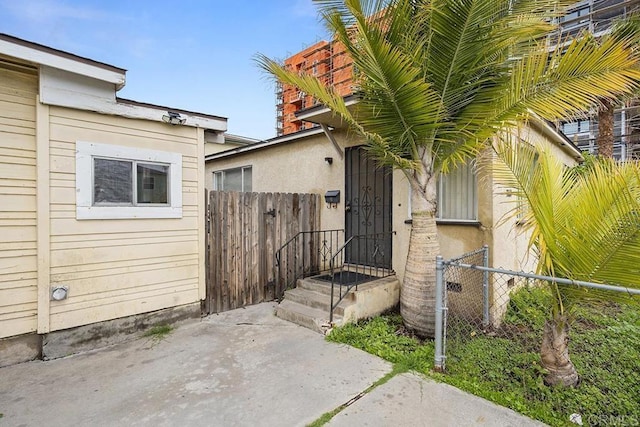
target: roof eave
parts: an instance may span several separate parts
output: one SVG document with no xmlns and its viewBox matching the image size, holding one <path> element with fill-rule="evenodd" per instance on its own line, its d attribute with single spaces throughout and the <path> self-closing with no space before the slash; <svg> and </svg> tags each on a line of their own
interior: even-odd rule
<svg viewBox="0 0 640 427">
<path fill-rule="evenodd" d="M 117 90 L 121 89 L 125 85 L 126 79 L 126 70 L 121 68 L 79 56 L 66 52 L 4 34 L 0 34 L 0 52 L 8 56 L 12 57 L 35 64 L 47 66 L 82 75 L 114 84 Z"/>
</svg>

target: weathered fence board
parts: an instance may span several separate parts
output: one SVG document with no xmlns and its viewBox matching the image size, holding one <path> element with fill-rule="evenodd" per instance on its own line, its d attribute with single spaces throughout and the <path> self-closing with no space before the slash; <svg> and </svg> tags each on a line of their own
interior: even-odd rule
<svg viewBox="0 0 640 427">
<path fill-rule="evenodd" d="M 207 286 L 206 299 L 203 304 L 204 313 L 216 313 L 259 303 L 281 297 L 285 289 L 276 288 L 276 268 L 275 252 L 289 239 L 301 231 L 319 230 L 319 217 L 320 195 L 314 194 L 214 192 L 209 193 L 207 210 Z M 293 254 L 282 260 L 283 268 L 293 268 L 297 262 L 302 262 L 302 246 L 299 253 Z"/>
</svg>

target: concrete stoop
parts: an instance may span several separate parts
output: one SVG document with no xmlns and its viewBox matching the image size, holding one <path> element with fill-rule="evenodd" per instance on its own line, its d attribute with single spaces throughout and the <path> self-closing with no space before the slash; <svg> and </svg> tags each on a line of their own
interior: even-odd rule
<svg viewBox="0 0 640 427">
<path fill-rule="evenodd" d="M 311 278 L 300 279 L 297 283 L 297 287 L 286 291 L 284 298 L 276 308 L 276 316 L 323 334 L 328 333 L 333 327 L 375 316 L 397 305 L 399 298 L 400 284 L 397 278 L 393 275 L 358 285 L 358 290 L 352 289 L 340 302 L 334 311 L 333 322 L 329 322 L 331 283 Z M 339 287 L 335 286 L 334 294 L 339 293 Z M 334 295 L 334 301 L 338 301 L 338 295 Z"/>
</svg>

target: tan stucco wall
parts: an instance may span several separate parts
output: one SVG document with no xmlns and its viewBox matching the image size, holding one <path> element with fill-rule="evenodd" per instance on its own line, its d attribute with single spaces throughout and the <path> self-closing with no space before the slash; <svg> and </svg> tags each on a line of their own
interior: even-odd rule
<svg viewBox="0 0 640 427">
<path fill-rule="evenodd" d="M 213 188 L 213 172 L 237 167 L 252 166 L 252 190 L 256 192 L 276 192 L 309 193 L 324 195 L 327 190 L 341 190 L 341 201 L 336 208 L 329 209 L 323 206 L 321 213 L 321 223 L 323 229 L 344 228 L 344 163 L 340 158 L 339 154 L 323 134 L 318 134 L 293 143 L 286 143 L 275 146 L 209 162 L 205 165 L 206 187 L 209 189 Z M 334 162 L 330 165 L 324 161 L 325 157 L 332 157 Z"/>
<path fill-rule="evenodd" d="M 493 220 L 491 224 L 493 237 L 490 244 L 492 265 L 513 270 L 534 271 L 537 260 L 528 250 L 529 235 L 523 232 L 521 227 L 517 225 L 515 220 L 503 221 L 508 212 L 512 209 L 517 200 L 514 196 L 496 195 L 505 190 L 498 187 L 492 182 L 488 180 L 487 187 L 492 189 L 494 195 L 492 203 L 492 211 Z M 576 153 L 570 150 L 567 145 L 560 146 L 551 142 L 549 133 L 550 129 L 538 122 L 532 122 L 530 126 L 522 128 L 514 134 L 518 138 L 531 144 L 550 151 L 564 164 L 571 167 L 578 163 L 575 157 Z"/>
<path fill-rule="evenodd" d="M 327 190 L 341 190 L 341 201 L 337 208 L 321 207 L 321 223 L 323 229 L 344 229 L 345 164 L 334 147 L 323 133 L 298 139 L 298 140 L 211 161 L 206 164 L 206 179 L 208 189 L 212 187 L 214 171 L 246 166 L 252 166 L 252 189 L 257 192 L 296 192 L 324 194 Z M 485 187 L 479 187 L 478 198 L 478 224 L 439 224 L 438 231 L 442 254 L 446 259 L 479 248 L 484 244 L 492 244 L 491 237 L 494 218 L 492 195 Z M 411 225 L 405 222 L 410 219 L 409 206 L 409 185 L 402 171 L 395 170 L 393 174 L 392 215 L 392 227 L 396 234 L 393 238 L 393 261 L 392 266 L 401 280 L 403 279 Z M 358 145 L 360 141 L 343 132 L 335 132 L 334 137 L 342 147 Z M 325 162 L 324 157 L 333 157 L 333 162 L 330 166 Z"/>
<path fill-rule="evenodd" d="M 490 243 L 490 266 L 518 271 L 533 272 L 537 267 L 537 256 L 528 248 L 530 233 L 524 231 L 514 218 L 507 221 L 503 220 L 514 207 L 518 199 L 514 196 L 503 195 L 505 188 L 496 185 L 492 180 L 487 180 L 486 187 L 491 188 L 494 195 L 492 202 L 492 229 Z M 576 158 L 577 153 L 569 148 L 568 144 L 559 145 L 552 143 L 550 139 L 552 130 L 539 122 L 532 122 L 530 126 L 519 130 L 513 134 L 521 140 L 551 152 L 564 164 L 568 166 L 575 166 L 578 162 Z M 492 305 L 491 310 L 491 317 L 495 327 L 499 324 L 507 308 L 510 292 L 519 287 L 524 281 L 517 282 L 512 278 L 504 275 L 494 274 L 490 285 Z"/>
<path fill-rule="evenodd" d="M 322 134 L 299 139 L 295 141 L 212 161 L 206 165 L 207 183 L 211 187 L 213 171 L 244 166 L 252 166 L 252 190 L 262 192 L 308 192 L 322 194 L 327 190 L 340 190 L 344 196 L 336 209 L 321 208 L 321 223 L 323 229 L 344 229 L 345 216 L 344 211 L 345 167 L 331 142 Z M 528 236 L 524 234 L 514 219 L 504 220 L 506 214 L 513 206 L 513 198 L 496 194 L 500 189 L 493 184 L 487 168 L 479 168 L 477 179 L 478 217 L 475 223 L 454 223 L 438 222 L 438 234 L 441 255 L 446 259 L 479 249 L 486 244 L 490 249 L 489 265 L 514 270 L 532 271 L 535 266 L 536 259 L 528 251 Z M 401 282 L 403 278 L 410 234 L 409 185 L 403 172 L 395 170 L 393 174 L 392 211 L 392 227 L 396 234 L 393 238 L 393 259 L 392 266 Z M 482 273 L 475 271 L 460 279 L 461 292 L 449 292 L 450 310 L 459 310 L 461 314 L 478 319 L 482 314 Z M 549 141 L 549 129 L 535 125 L 520 132 L 520 137 L 531 144 L 540 145 L 552 150 L 566 165 L 574 165 L 576 152 L 569 153 Z M 510 289 L 507 285 L 507 278 L 494 275 L 490 287 L 490 297 L 493 302 L 493 319 L 499 319 L 507 304 Z M 356 145 L 360 142 L 344 133 L 334 133 L 335 138 L 342 147 Z M 324 161 L 324 157 L 333 157 L 333 164 L 329 165 Z"/>
</svg>

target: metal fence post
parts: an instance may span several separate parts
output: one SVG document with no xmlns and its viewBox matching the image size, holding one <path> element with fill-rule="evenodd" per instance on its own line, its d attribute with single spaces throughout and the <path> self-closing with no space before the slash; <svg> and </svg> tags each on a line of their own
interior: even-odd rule
<svg viewBox="0 0 640 427">
<path fill-rule="evenodd" d="M 489 273 L 486 269 L 483 273 L 483 327 L 486 328 L 489 326 L 490 320 L 489 307 L 490 303 L 489 298 Z M 489 246 L 484 244 L 483 249 L 483 266 L 488 269 L 489 266 Z"/>
<path fill-rule="evenodd" d="M 445 356 L 443 352 L 443 302 L 444 265 L 442 256 L 436 256 L 436 281 L 435 316 L 435 348 L 434 369 L 437 371 L 444 371 L 444 364 Z"/>
</svg>

